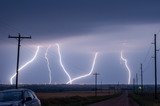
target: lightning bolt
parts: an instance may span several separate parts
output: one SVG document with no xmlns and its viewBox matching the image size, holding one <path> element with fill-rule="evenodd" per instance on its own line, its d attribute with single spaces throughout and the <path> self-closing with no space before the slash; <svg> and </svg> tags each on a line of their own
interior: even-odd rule
<svg viewBox="0 0 160 106">
<path fill-rule="evenodd" d="M 49 48 L 52 46 L 50 44 L 47 48 L 45 55 L 45 58 L 46 60 L 49 73 L 49 84 L 51 84 L 51 76 L 52 78 L 51 74 L 51 70 L 48 57 L 47 58 Z"/>
<path fill-rule="evenodd" d="M 37 46 L 37 49 L 35 54 L 33 58 L 21 67 L 17 70 L 20 72 L 21 72 L 23 68 L 24 68 L 29 64 L 34 61 L 35 57 L 36 58 L 39 51 L 39 48 L 41 47 Z M 10 84 L 13 84 L 13 79 L 16 75 L 16 73 L 12 76 L 11 76 L 10 80 Z"/>
<path fill-rule="evenodd" d="M 127 62 L 127 58 L 126 60 L 123 56 L 123 52 L 121 50 L 121 58 L 124 62 L 129 75 L 128 76 L 128 84 L 130 84 L 131 74 L 130 67 L 129 69 Z"/>
<path fill-rule="evenodd" d="M 69 78 L 70 84 L 72 84 L 71 77 L 67 71 L 66 70 L 62 62 L 61 51 L 60 52 L 60 47 L 58 43 L 55 44 L 57 47 L 59 57 L 59 61 L 62 68 L 65 73 L 68 77 Z"/>
<path fill-rule="evenodd" d="M 84 75 L 74 78 L 66 83 L 67 84 L 71 83 L 76 80 L 86 77 L 90 75 L 91 75 L 94 70 L 95 65 L 98 53 L 99 52 L 96 52 L 94 57 L 91 69 L 89 73 L 85 75 Z"/>
<path fill-rule="evenodd" d="M 62 68 L 66 75 L 68 76 L 69 80 L 66 84 L 72 84 L 72 82 L 77 80 L 88 76 L 91 75 L 94 70 L 95 65 L 98 53 L 98 52 L 95 53 L 91 69 L 89 73 L 85 75 L 84 75 L 71 79 L 71 77 L 67 71 L 66 70 L 63 64 L 62 59 L 60 47 L 58 43 L 56 43 L 55 46 L 57 46 L 57 49 L 59 57 L 59 61 Z M 45 58 L 46 60 L 49 73 L 49 84 L 51 84 L 51 78 L 52 78 L 51 74 L 51 70 L 48 57 L 47 58 L 49 47 L 50 49 L 51 45 L 49 45 L 46 50 L 45 54 Z M 38 52 L 39 52 L 39 48 L 41 47 L 37 46 L 37 50 L 36 50 L 35 54 L 32 59 L 19 68 L 18 71 L 21 72 L 22 70 L 23 69 L 28 65 L 34 61 L 37 56 Z M 10 81 L 11 84 L 13 84 L 13 79 L 16 75 L 16 72 L 15 74 L 11 76 Z"/>
</svg>

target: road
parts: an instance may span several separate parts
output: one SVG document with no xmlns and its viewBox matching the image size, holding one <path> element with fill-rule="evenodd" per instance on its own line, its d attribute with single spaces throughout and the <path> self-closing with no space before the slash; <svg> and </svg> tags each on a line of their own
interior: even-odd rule
<svg viewBox="0 0 160 106">
<path fill-rule="evenodd" d="M 129 93 L 125 92 L 120 96 L 115 98 L 113 98 L 100 102 L 89 105 L 90 106 L 140 106 L 130 98 L 129 99 L 128 94 Z"/>
</svg>

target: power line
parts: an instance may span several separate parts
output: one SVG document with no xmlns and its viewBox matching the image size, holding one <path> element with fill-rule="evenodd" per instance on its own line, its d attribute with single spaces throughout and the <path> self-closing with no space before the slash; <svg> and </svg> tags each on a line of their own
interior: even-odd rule
<svg viewBox="0 0 160 106">
<path fill-rule="evenodd" d="M 150 57 L 150 58 L 146 65 L 142 65 L 146 67 L 143 68 L 143 72 L 146 72 L 148 69 L 152 60 L 152 57 Z"/>
<path fill-rule="evenodd" d="M 150 51 L 152 47 L 152 46 L 151 44 L 148 50 L 147 49 L 147 54 L 146 54 L 144 59 L 142 63 L 145 63 L 147 59 L 147 58 L 149 55 Z"/>
<path fill-rule="evenodd" d="M 160 28 L 159 30 L 156 34 L 158 35 L 160 32 Z"/>
<path fill-rule="evenodd" d="M 8 20 L 6 20 L 1 17 L 0 18 L 0 24 L 4 26 L 0 29 L 0 32 L 6 34 L 12 33 L 16 33 L 23 32 L 24 34 L 24 29 L 15 27 L 16 25 L 9 23 Z M 9 32 L 10 33 L 8 33 L 8 32 Z"/>
<path fill-rule="evenodd" d="M 16 26 L 12 24 L 9 24 L 7 20 L 2 19 L 2 17 L 0 17 L 1 19 L 0 18 L 0 23 L 3 24 L 3 28 L 4 26 L 9 28 L 11 30 L 16 33 L 21 32 L 22 32 L 22 30 L 18 28 L 14 27 Z"/>
<path fill-rule="evenodd" d="M 148 71 L 148 68 L 150 65 L 152 59 L 151 55 L 149 59 L 148 58 L 149 54 L 151 53 L 152 45 L 150 45 L 148 49 L 144 59 L 142 63 L 140 64 L 143 64 L 143 71 L 144 73 L 147 69 Z"/>
</svg>

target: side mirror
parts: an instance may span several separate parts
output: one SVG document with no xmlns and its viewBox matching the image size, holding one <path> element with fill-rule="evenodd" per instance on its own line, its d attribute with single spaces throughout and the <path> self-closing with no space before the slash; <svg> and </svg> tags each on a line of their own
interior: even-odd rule
<svg viewBox="0 0 160 106">
<path fill-rule="evenodd" d="M 26 101 L 31 101 L 33 99 L 31 97 L 27 97 L 25 101 L 28 102 Z"/>
</svg>

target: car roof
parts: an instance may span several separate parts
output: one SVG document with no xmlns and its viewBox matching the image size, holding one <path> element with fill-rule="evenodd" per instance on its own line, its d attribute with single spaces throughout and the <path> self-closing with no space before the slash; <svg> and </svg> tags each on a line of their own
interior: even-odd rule
<svg viewBox="0 0 160 106">
<path fill-rule="evenodd" d="M 9 89 L 1 91 L 0 92 L 4 92 L 13 91 L 32 91 L 29 89 L 19 88 L 21 89 Z"/>
</svg>

